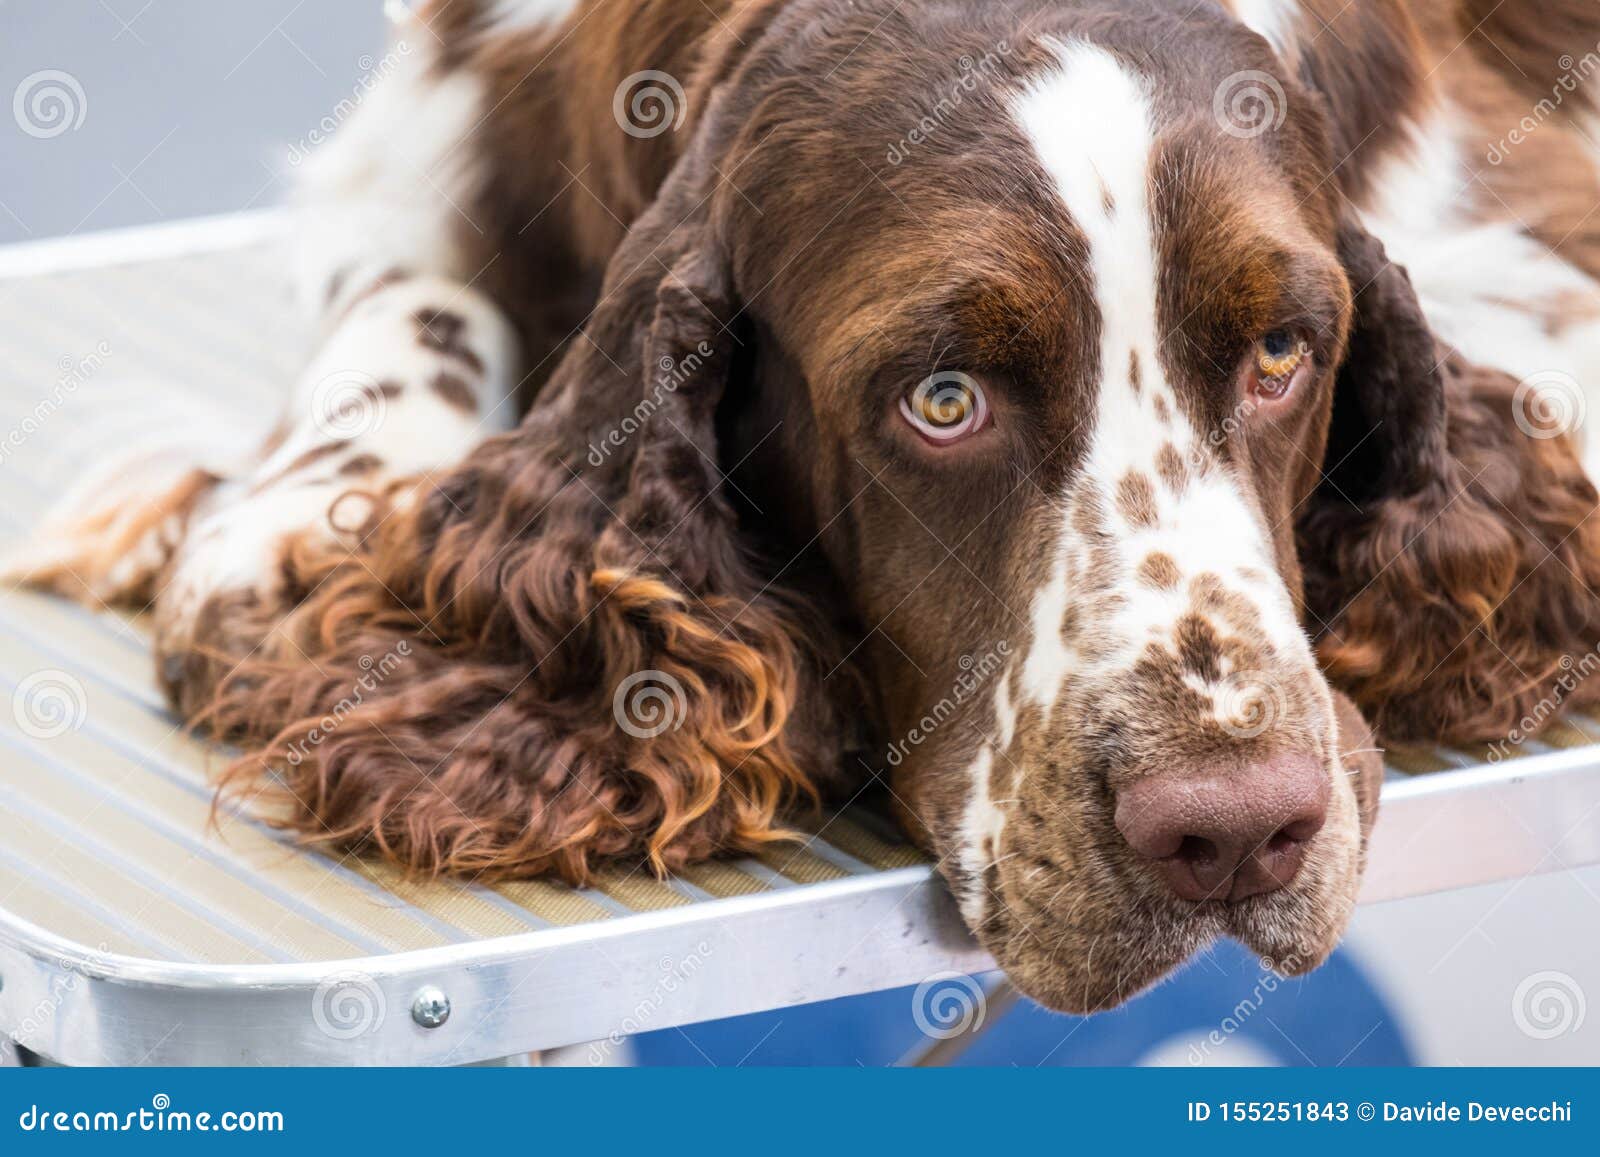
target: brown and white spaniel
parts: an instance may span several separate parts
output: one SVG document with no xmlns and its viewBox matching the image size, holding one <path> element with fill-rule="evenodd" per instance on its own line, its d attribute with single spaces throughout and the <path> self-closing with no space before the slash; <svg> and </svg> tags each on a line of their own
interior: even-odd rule
<svg viewBox="0 0 1600 1157">
<path fill-rule="evenodd" d="M 1600 68 L 1600 8 L 1565 0 L 847 0 L 431 0 L 399 28 L 394 70 L 307 168 L 295 276 L 324 333 L 259 460 L 220 471 L 174 456 L 137 457 L 60 514 L 27 561 L 33 580 L 77 596 L 153 605 L 161 677 L 184 714 L 245 748 L 224 785 L 268 792 L 304 838 L 371 850 L 419 872 L 582 878 L 603 860 L 647 860 L 661 870 L 779 840 L 790 808 L 886 777 L 899 818 L 937 860 L 973 930 L 1026 992 L 1057 1008 L 1092 1011 L 1128 998 L 1218 936 L 1236 937 L 1289 973 L 1323 961 L 1351 916 L 1382 773 L 1375 739 L 1491 740 L 1511 728 L 1571 657 L 1600 643 L 1600 543 L 1580 451 L 1586 391 L 1600 380 L 1600 123 L 1587 65 Z"/>
</svg>

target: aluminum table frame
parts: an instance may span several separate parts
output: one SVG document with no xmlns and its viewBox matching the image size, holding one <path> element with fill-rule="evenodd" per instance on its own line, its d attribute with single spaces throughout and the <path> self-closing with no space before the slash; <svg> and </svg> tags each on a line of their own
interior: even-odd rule
<svg viewBox="0 0 1600 1157">
<path fill-rule="evenodd" d="M 980 972 L 994 965 L 974 943 L 931 866 L 917 866 L 755 897 L 732 898 L 590 925 L 344 962 L 238 967 L 163 964 L 93 952 L 0 911 L 0 1017 L 55 1004 L 51 1032 L 32 1043 L 37 1052 L 66 1064 L 460 1064 L 610 1038 L 646 1008 L 641 1028 L 656 1029 L 907 985 L 940 971 Z M 1361 901 L 1385 901 L 1600 863 L 1600 825 L 1592 821 L 1600 788 L 1600 748 L 1540 754 L 1492 769 L 1449 771 L 1387 787 Z M 350 974 L 372 978 L 385 1011 L 371 1029 L 350 1040 L 320 1032 L 309 1012 L 327 979 Z M 447 994 L 452 1014 L 439 1028 L 422 1028 L 409 1011 L 418 992 L 432 985 Z M 663 961 L 698 960 L 691 978 L 665 992 Z"/>
</svg>

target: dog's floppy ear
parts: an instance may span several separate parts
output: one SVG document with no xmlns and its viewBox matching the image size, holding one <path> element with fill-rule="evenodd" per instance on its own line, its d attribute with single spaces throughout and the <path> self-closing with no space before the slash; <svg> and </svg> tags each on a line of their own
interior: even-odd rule
<svg viewBox="0 0 1600 1157">
<path fill-rule="evenodd" d="M 1587 521 L 1597 500 L 1566 437 L 1531 437 L 1512 413 L 1517 384 L 1503 374 L 1470 365 L 1434 337 L 1405 270 L 1389 262 L 1380 243 L 1349 221 L 1340 230 L 1339 246 L 1355 299 L 1349 350 L 1338 377 L 1323 480 L 1300 519 L 1299 538 L 1310 626 L 1327 674 L 1368 712 L 1385 738 L 1459 741 L 1503 738 L 1517 728 L 1572 664 L 1596 645 L 1600 623 L 1600 538 Z"/>
<path fill-rule="evenodd" d="M 835 770 L 822 676 L 835 665 L 829 634 L 798 598 L 772 582 L 745 546 L 717 456 L 716 412 L 730 383 L 740 332 L 727 252 L 712 223 L 704 132 L 611 260 L 599 305 L 519 429 L 487 441 L 431 492 L 382 522 L 357 560 L 329 574 L 297 614 L 296 635 L 311 661 L 295 654 L 249 660 L 222 688 L 209 718 L 254 750 L 232 768 L 234 784 L 275 771 L 290 825 L 309 839 L 372 845 L 409 868 L 497 877 L 554 871 L 579 882 L 607 858 L 649 859 L 658 871 L 724 851 L 750 852 L 779 835 L 779 815 Z M 407 651 L 316 746 L 295 745 L 374 662 L 404 642 Z"/>
</svg>

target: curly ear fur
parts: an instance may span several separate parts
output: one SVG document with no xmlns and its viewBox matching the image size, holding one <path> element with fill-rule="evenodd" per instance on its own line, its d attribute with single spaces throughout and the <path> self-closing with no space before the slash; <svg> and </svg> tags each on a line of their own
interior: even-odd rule
<svg viewBox="0 0 1600 1157">
<path fill-rule="evenodd" d="M 1472 741 L 1502 738 L 1544 698 L 1574 661 L 1600 644 L 1600 527 L 1589 523 L 1598 499 L 1566 438 L 1530 438 L 1513 421 L 1514 379 L 1469 364 L 1435 342 L 1403 270 L 1387 262 L 1376 240 L 1349 228 L 1341 241 L 1356 299 L 1350 351 L 1338 381 L 1328 453 L 1329 471 L 1299 527 L 1308 608 L 1320 630 L 1317 648 L 1330 680 L 1353 696 L 1388 739 Z M 1564 704 L 1600 699 L 1600 687 L 1566 693 Z"/>
<path fill-rule="evenodd" d="M 490 439 L 426 496 L 411 502 L 398 486 L 362 549 L 285 561 L 285 575 L 305 599 L 265 645 L 217 683 L 202 720 L 248 749 L 224 774 L 225 790 L 267 792 L 281 804 L 280 822 L 309 841 L 374 848 L 408 869 L 492 878 L 553 872 L 580 883 L 605 859 L 647 859 L 660 872 L 721 852 L 748 852 L 783 836 L 779 815 L 829 785 L 844 724 L 834 718 L 822 675 L 838 666 L 829 627 L 796 596 L 768 582 L 745 546 L 717 464 L 714 421 L 730 370 L 736 308 L 723 257 L 702 218 L 688 225 L 699 185 L 677 175 L 614 258 L 601 306 L 518 431 Z"/>
</svg>

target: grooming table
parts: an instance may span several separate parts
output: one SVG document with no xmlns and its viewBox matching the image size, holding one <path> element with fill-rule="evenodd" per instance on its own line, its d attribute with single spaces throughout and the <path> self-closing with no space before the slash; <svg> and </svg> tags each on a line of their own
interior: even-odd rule
<svg viewBox="0 0 1600 1157">
<path fill-rule="evenodd" d="M 154 688 L 144 625 L 125 613 L 91 611 L 31 593 L 3 593 L 0 604 L 0 750 L 0 1030 L 39 1057 L 68 1064 L 469 1063 L 920 982 L 939 971 L 981 972 L 994 966 L 967 934 L 932 866 L 876 816 L 857 809 L 828 820 L 804 846 L 778 846 L 758 859 L 704 865 L 666 882 L 615 870 L 581 891 L 542 881 L 492 886 L 408 883 L 380 866 L 293 847 L 247 811 L 223 812 L 211 829 L 209 776 L 221 756 L 185 734 Z M 292 321 L 275 243 L 280 219 L 260 214 L 0 250 L 0 546 L 13 543 L 84 466 L 130 440 L 216 420 L 247 445 L 267 428 L 309 342 Z M 1379 901 L 1600 863 L 1600 723 L 1577 719 L 1491 767 L 1482 752 L 1396 752 L 1362 899 Z"/>
</svg>

